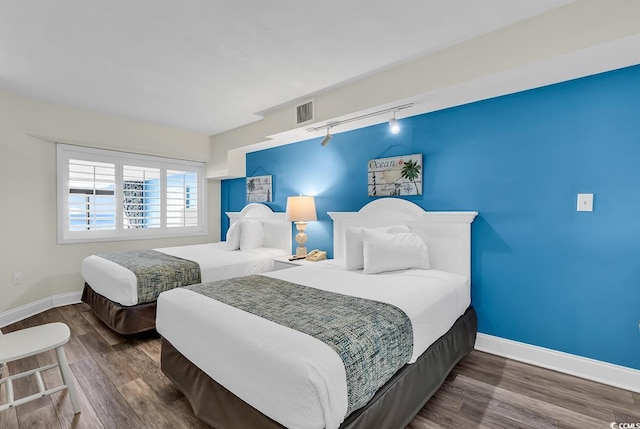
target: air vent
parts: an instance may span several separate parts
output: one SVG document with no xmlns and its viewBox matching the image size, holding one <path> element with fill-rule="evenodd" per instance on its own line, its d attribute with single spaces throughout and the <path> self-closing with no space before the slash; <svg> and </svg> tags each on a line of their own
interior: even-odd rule
<svg viewBox="0 0 640 429">
<path fill-rule="evenodd" d="M 296 106 L 296 124 L 299 125 L 308 122 L 313 121 L 314 112 L 313 105 L 313 99 L 301 105 Z"/>
</svg>

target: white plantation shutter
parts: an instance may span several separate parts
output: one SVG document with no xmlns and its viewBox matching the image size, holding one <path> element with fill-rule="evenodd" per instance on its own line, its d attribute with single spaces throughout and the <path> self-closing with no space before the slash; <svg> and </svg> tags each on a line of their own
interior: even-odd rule
<svg viewBox="0 0 640 429">
<path fill-rule="evenodd" d="M 195 227 L 198 223 L 198 201 L 197 172 L 191 171 L 167 170 L 167 227 Z"/>
<path fill-rule="evenodd" d="M 68 229 L 72 231 L 93 230 L 104 230 L 115 229 L 116 221 L 115 188 L 115 164 L 109 163 L 95 162 L 75 159 L 69 159 L 68 170 L 69 177 L 67 190 L 68 194 L 68 215 L 66 219 Z"/>
<path fill-rule="evenodd" d="M 123 168 L 123 228 L 127 229 L 142 228 L 159 228 L 161 225 L 161 217 L 160 168 L 124 165 Z"/>
<path fill-rule="evenodd" d="M 194 162 L 58 144 L 58 243 L 65 243 L 170 237 L 206 234 L 206 203 L 204 171 L 204 163 Z"/>
</svg>

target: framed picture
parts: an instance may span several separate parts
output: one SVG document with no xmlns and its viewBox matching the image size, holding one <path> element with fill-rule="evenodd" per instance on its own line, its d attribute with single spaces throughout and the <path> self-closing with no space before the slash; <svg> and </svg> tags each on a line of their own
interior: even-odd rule
<svg viewBox="0 0 640 429">
<path fill-rule="evenodd" d="M 368 196 L 399 196 L 422 195 L 422 154 L 408 155 L 370 160 L 368 166 Z"/>
<path fill-rule="evenodd" d="M 246 177 L 247 202 L 272 202 L 272 175 L 265 175 L 263 176 Z"/>
</svg>

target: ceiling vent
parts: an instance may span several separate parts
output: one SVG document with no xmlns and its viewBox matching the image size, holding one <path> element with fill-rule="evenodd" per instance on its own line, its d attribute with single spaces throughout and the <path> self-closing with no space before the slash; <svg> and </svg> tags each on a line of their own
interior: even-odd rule
<svg viewBox="0 0 640 429">
<path fill-rule="evenodd" d="M 314 112 L 313 99 L 303 104 L 296 106 L 296 124 L 298 125 L 306 123 L 314 120 Z"/>
</svg>

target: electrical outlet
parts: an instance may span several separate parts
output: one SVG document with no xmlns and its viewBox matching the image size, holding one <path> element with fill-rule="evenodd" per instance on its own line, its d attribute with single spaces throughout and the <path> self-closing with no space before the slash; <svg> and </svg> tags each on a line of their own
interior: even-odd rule
<svg viewBox="0 0 640 429">
<path fill-rule="evenodd" d="M 20 285 L 22 281 L 21 272 L 17 272 L 15 273 L 14 274 L 14 285 L 16 286 Z"/>
</svg>

